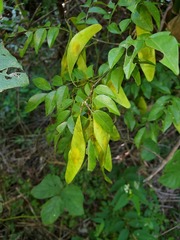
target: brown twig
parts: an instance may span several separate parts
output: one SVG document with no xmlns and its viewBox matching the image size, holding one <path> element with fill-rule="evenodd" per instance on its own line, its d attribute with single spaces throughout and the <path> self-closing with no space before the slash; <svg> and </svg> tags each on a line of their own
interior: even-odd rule
<svg viewBox="0 0 180 240">
<path fill-rule="evenodd" d="M 148 177 L 145 179 L 144 178 L 144 182 L 147 182 L 151 180 L 156 174 L 160 172 L 171 159 L 176 151 L 180 146 L 180 137 L 176 144 L 173 148 L 169 154 L 166 158 L 167 159 L 164 159 L 160 166 Z"/>
</svg>

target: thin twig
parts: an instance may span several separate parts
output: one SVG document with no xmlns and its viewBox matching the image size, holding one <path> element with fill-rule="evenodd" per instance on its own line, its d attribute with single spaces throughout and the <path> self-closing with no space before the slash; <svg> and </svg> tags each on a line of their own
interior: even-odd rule
<svg viewBox="0 0 180 240">
<path fill-rule="evenodd" d="M 164 160 L 161 164 L 150 176 L 145 179 L 144 178 L 144 182 L 147 182 L 151 180 L 156 174 L 160 172 L 171 159 L 176 151 L 180 146 L 180 139 L 179 139 L 176 144 L 173 148 L 169 154 L 165 160 L 164 158 Z"/>
<path fill-rule="evenodd" d="M 180 224 L 177 225 L 173 227 L 174 228 L 169 229 L 161 234 L 159 235 L 162 236 L 166 234 L 175 229 L 180 227 Z"/>
</svg>

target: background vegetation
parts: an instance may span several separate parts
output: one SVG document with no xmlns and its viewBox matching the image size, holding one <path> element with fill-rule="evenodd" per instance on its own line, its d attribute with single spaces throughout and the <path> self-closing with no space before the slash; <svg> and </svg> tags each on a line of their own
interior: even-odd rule
<svg viewBox="0 0 180 240">
<path fill-rule="evenodd" d="M 179 133 L 180 129 L 179 70 L 179 5 L 178 1 L 82 1 L 9 1 L 0 4 L 0 35 L 1 39 L 0 60 L 0 98 L 0 213 L 0 239 L 7 239 L 113 239 L 124 240 L 128 239 L 147 240 L 155 239 L 176 240 L 179 236 L 179 189 L 180 183 L 179 172 L 180 144 Z M 84 162 L 80 165 L 71 167 L 69 163 L 72 158 L 67 153 L 71 150 L 76 155 L 73 148 L 78 140 L 78 147 L 84 142 L 87 146 L 86 157 L 80 156 Z M 78 54 L 77 59 L 73 61 L 73 52 L 77 43 L 82 45 L 84 40 L 85 47 Z M 78 37 L 71 49 L 70 42 L 73 36 Z M 81 30 L 85 30 L 83 37 L 78 35 Z M 29 77 L 29 85 L 22 88 L 13 88 L 28 84 Z M 67 161 L 69 165 L 70 174 L 67 173 Z M 91 135 L 92 122 L 95 129 Z M 102 141 L 107 137 L 106 146 Z M 89 26 L 94 26 L 88 31 Z"/>
</svg>

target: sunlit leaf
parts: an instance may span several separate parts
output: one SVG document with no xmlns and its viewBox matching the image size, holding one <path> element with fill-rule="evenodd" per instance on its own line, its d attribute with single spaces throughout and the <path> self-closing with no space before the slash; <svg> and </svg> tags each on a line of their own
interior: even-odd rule
<svg viewBox="0 0 180 240">
<path fill-rule="evenodd" d="M 52 27 L 48 30 L 47 37 L 47 42 L 50 49 L 52 46 L 53 46 L 56 39 L 59 33 L 59 28 L 57 27 Z"/>
<path fill-rule="evenodd" d="M 155 71 L 155 66 L 156 62 L 155 51 L 153 48 L 146 46 L 145 45 L 138 53 L 138 57 L 140 62 L 140 66 L 145 76 L 148 81 L 152 81 L 154 77 Z M 148 33 L 148 32 L 142 29 L 137 26 L 136 25 L 136 30 L 137 36 L 139 36 L 143 34 Z"/>
<path fill-rule="evenodd" d="M 48 31 L 44 28 L 39 28 L 41 29 L 38 29 L 35 31 L 33 41 L 36 54 L 38 54 L 38 52 L 40 48 L 44 42 L 46 38 L 47 32 Z"/>
<path fill-rule="evenodd" d="M 131 18 L 134 23 L 139 27 L 150 32 L 153 30 L 153 25 L 152 18 L 147 9 L 144 5 L 140 5 L 138 9 L 133 13 L 132 12 Z"/>
<path fill-rule="evenodd" d="M 127 19 L 129 18 L 125 19 L 121 21 L 120 20 L 119 26 L 121 30 L 121 32 L 124 32 L 127 28 L 131 22 L 131 19 Z"/>
<path fill-rule="evenodd" d="M 56 91 L 52 91 L 46 95 L 45 100 L 45 108 L 46 116 L 50 115 L 53 111 L 56 105 L 55 97 Z"/>
<path fill-rule="evenodd" d="M 2 13 L 4 8 L 3 7 L 3 0 L 1 0 L 0 3 L 0 15 Z"/>
<path fill-rule="evenodd" d="M 36 94 L 31 97 L 28 102 L 26 106 L 25 111 L 28 112 L 32 111 L 37 108 L 37 106 L 43 102 L 44 101 L 47 94 L 45 93 L 38 93 L 40 94 Z"/>
<path fill-rule="evenodd" d="M 119 61 L 122 56 L 124 52 L 124 48 L 120 47 L 116 47 L 118 48 L 113 48 L 109 51 L 108 55 L 108 59 L 109 67 L 112 68 L 113 68 L 118 61 Z"/>
<path fill-rule="evenodd" d="M 123 88 L 121 87 L 120 85 L 119 90 L 117 93 L 115 88 L 109 81 L 109 86 L 110 88 L 113 92 L 115 96 L 114 98 L 113 96 L 113 100 L 117 102 L 119 104 L 126 108 L 130 108 L 131 105 L 128 99 L 127 98 L 125 93 L 124 92 Z"/>
<path fill-rule="evenodd" d="M 72 136 L 71 147 L 68 156 L 68 161 L 65 176 L 66 182 L 69 184 L 74 178 L 80 169 L 84 160 L 85 154 L 85 148 L 86 146 L 84 138 L 83 133 L 80 116 L 78 116 L 74 129 L 73 138 Z"/>
<path fill-rule="evenodd" d="M 107 107 L 109 111 L 117 115 L 120 115 L 119 111 L 114 101 L 109 97 L 105 95 L 100 95 L 96 96 L 93 100 L 93 101 L 97 109 L 104 108 L 102 107 Z"/>
<path fill-rule="evenodd" d="M 146 40 L 146 45 L 159 51 L 162 53 L 163 53 L 163 58 L 159 61 L 163 64 L 170 69 L 177 75 L 179 74 L 179 58 L 178 43 L 176 39 L 172 36 L 171 37 L 170 32 L 160 32 L 152 35 L 148 38 Z"/>
<path fill-rule="evenodd" d="M 67 54 L 67 62 L 69 75 L 71 75 L 73 68 L 79 56 L 79 55 L 87 43 L 95 34 L 101 30 L 102 26 L 99 24 L 94 24 L 82 30 L 73 37 L 70 42 L 68 47 Z"/>
<path fill-rule="evenodd" d="M 115 97 L 113 92 L 112 91 L 108 86 L 101 84 L 97 86 L 94 90 L 97 94 L 104 94 L 112 98 L 113 97 Z"/>
<path fill-rule="evenodd" d="M 33 79 L 33 82 L 36 87 L 42 90 L 46 91 L 50 91 L 51 90 L 51 86 L 49 82 L 45 79 L 41 77 L 40 77 Z"/>
</svg>

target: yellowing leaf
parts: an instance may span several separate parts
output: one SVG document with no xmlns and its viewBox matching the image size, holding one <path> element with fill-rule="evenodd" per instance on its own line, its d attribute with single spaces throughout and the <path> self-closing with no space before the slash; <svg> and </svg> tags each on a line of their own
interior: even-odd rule
<svg viewBox="0 0 180 240">
<path fill-rule="evenodd" d="M 112 159 L 111 152 L 109 144 L 108 146 L 105 158 L 104 164 L 104 168 L 110 172 L 112 169 Z"/>
<path fill-rule="evenodd" d="M 118 93 L 115 87 L 111 81 L 109 81 L 108 84 L 109 87 L 113 92 L 115 96 L 113 99 L 115 101 L 119 104 L 126 108 L 130 108 L 131 106 L 131 105 L 127 97 L 126 98 L 126 94 L 125 94 L 123 89 L 120 85 L 119 90 L 119 91 Z"/>
<path fill-rule="evenodd" d="M 86 75 L 87 68 L 86 61 L 86 53 L 83 49 L 82 54 L 81 52 L 77 61 L 77 65 L 79 70 L 80 70 Z"/>
<path fill-rule="evenodd" d="M 138 101 L 137 105 L 140 110 L 142 114 L 146 113 L 147 109 L 147 105 L 145 99 L 141 96 L 138 100 Z"/>
<path fill-rule="evenodd" d="M 94 24 L 82 30 L 73 37 L 70 42 L 68 47 L 67 54 L 67 58 L 68 70 L 70 77 L 72 72 L 72 71 L 76 62 L 77 61 L 80 54 L 83 49 L 87 43 L 95 34 L 101 30 L 102 26 L 99 24 Z"/>
<path fill-rule="evenodd" d="M 110 135 L 105 131 L 104 130 L 96 121 L 94 117 L 93 120 L 94 135 L 97 142 L 96 146 L 97 150 L 98 157 L 97 155 L 97 157 L 100 162 L 100 165 L 103 166 L 104 166 L 104 163 L 107 151 L 109 141 L 110 137 Z"/>
<path fill-rule="evenodd" d="M 88 152 L 88 171 L 93 171 L 96 165 L 96 153 L 95 149 L 96 151 L 94 144 L 92 140 L 90 139 L 88 142 L 88 150 L 87 148 Z"/>
<path fill-rule="evenodd" d="M 86 146 L 84 138 L 83 133 L 81 122 L 80 115 L 79 115 L 76 122 L 74 129 L 74 131 L 71 144 L 71 148 L 68 155 L 68 161 L 65 175 L 65 179 L 68 184 L 71 183 L 74 178 L 80 169 L 84 160 L 85 154 L 85 150 Z"/>
<path fill-rule="evenodd" d="M 146 78 L 149 82 L 153 80 L 155 72 L 156 57 L 155 56 L 155 49 L 151 48 L 152 47 L 144 46 L 138 53 L 138 57 L 141 63 L 140 66 Z M 141 35 L 142 34 L 146 34 L 150 32 L 144 30 L 137 26 L 136 25 L 136 30 L 137 36 Z"/>
</svg>

